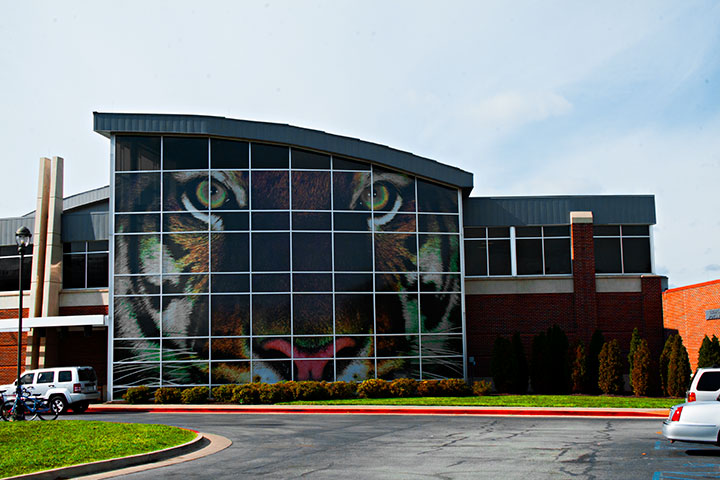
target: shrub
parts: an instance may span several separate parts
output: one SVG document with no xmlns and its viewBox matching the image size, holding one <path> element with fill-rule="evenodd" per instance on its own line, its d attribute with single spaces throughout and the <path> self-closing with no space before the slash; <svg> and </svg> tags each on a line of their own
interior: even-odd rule
<svg viewBox="0 0 720 480">
<path fill-rule="evenodd" d="M 214 399 L 219 402 L 224 403 L 228 403 L 232 402 L 233 395 L 234 389 L 238 386 L 234 384 L 224 384 L 226 385 L 221 385 L 212 389 L 212 394 Z"/>
<path fill-rule="evenodd" d="M 274 388 L 276 389 L 276 399 L 275 403 L 282 402 L 290 402 L 296 400 L 297 396 L 297 382 L 293 381 L 285 381 L 274 384 Z"/>
<path fill-rule="evenodd" d="M 659 373 L 660 387 L 662 395 L 668 395 L 668 368 L 670 355 L 675 341 L 676 333 L 667 338 L 661 354 L 659 358 Z"/>
<path fill-rule="evenodd" d="M 603 334 L 600 330 L 596 330 L 593 334 L 588 349 L 586 359 L 586 393 L 597 393 L 599 389 L 598 384 L 599 362 L 598 358 L 605 341 Z"/>
<path fill-rule="evenodd" d="M 714 334 L 711 340 L 706 334 L 699 350 L 697 368 L 708 367 L 716 367 L 720 366 L 720 342 Z"/>
<path fill-rule="evenodd" d="M 479 396 L 483 396 L 489 394 L 492 389 L 492 383 L 484 380 L 480 380 L 473 383 L 472 387 L 472 391 L 474 395 Z"/>
<path fill-rule="evenodd" d="M 442 395 L 441 388 L 439 384 L 439 380 L 423 380 L 418 383 L 417 390 L 417 394 L 422 397 L 434 397 Z"/>
<path fill-rule="evenodd" d="M 586 368 L 586 357 L 583 342 L 579 341 L 571 348 L 572 361 L 571 370 L 571 391 L 574 393 L 580 393 L 585 391 L 587 371 Z"/>
<path fill-rule="evenodd" d="M 417 395 L 417 391 L 418 383 L 416 380 L 407 378 L 399 378 L 401 379 L 396 379 L 391 382 L 389 388 L 390 392 L 393 397 L 412 397 Z"/>
<path fill-rule="evenodd" d="M 624 384 L 623 379 L 623 370 L 622 366 L 620 348 L 617 340 L 613 339 L 603 345 L 602 349 L 598 358 L 599 362 L 598 379 L 598 385 L 601 391 L 605 394 L 618 394 L 622 392 Z"/>
<path fill-rule="evenodd" d="M 209 396 L 209 388 L 204 386 L 198 386 L 186 389 L 181 392 L 181 402 L 184 404 L 200 404 L 207 403 Z"/>
<path fill-rule="evenodd" d="M 680 397 L 684 396 L 689 385 L 690 377 L 690 365 L 687 351 L 683 344 L 681 336 L 676 334 L 676 338 L 672 346 L 668 361 L 667 388 L 667 392 L 669 396 Z"/>
<path fill-rule="evenodd" d="M 329 398 L 330 395 L 326 386 L 327 382 L 309 381 L 296 382 L 297 387 L 296 390 L 296 400 L 321 400 Z"/>
<path fill-rule="evenodd" d="M 259 383 L 249 383 L 245 384 L 239 385 L 233 390 L 232 401 L 234 403 L 247 405 L 250 404 L 260 404 L 259 395 Z"/>
<path fill-rule="evenodd" d="M 523 344 L 520 335 L 516 332 L 512 339 L 513 353 L 515 360 L 516 367 L 512 382 L 512 393 L 524 394 L 527 393 L 528 387 L 528 379 L 529 375 L 527 359 L 525 353 Z"/>
<path fill-rule="evenodd" d="M 638 328 L 636 326 L 633 330 L 630 343 L 628 356 L 627 357 L 629 368 L 629 381 L 632 389 L 633 383 L 633 378 L 632 374 L 634 361 L 633 357 L 638 347 L 641 340 Z"/>
<path fill-rule="evenodd" d="M 650 382 L 651 358 L 649 348 L 646 339 L 641 339 L 635 349 L 633 356 L 632 369 L 630 375 L 630 380 L 634 396 L 647 396 L 650 390 Z"/>
<path fill-rule="evenodd" d="M 360 383 L 357 388 L 358 396 L 362 398 L 386 398 L 390 396 L 389 382 L 381 379 L 369 379 Z"/>
<path fill-rule="evenodd" d="M 467 396 L 472 395 L 472 391 L 469 385 L 465 381 L 464 379 L 443 379 L 438 381 L 438 385 L 439 391 L 440 396 Z"/>
<path fill-rule="evenodd" d="M 327 384 L 327 388 L 331 399 L 344 399 L 353 398 L 357 396 L 358 384 L 355 382 L 336 381 Z"/>
<path fill-rule="evenodd" d="M 180 389 L 173 387 L 161 387 L 156 390 L 154 396 L 154 400 L 156 404 L 179 404 L 181 401 L 181 393 Z"/>
<path fill-rule="evenodd" d="M 151 399 L 153 395 L 153 393 L 149 387 L 145 386 L 139 386 L 137 387 L 130 387 L 127 391 L 123 396 L 126 402 L 130 404 L 136 404 L 151 403 Z"/>
<path fill-rule="evenodd" d="M 513 382 L 517 374 L 517 365 L 513 350 L 513 346 L 511 341 L 503 337 L 497 337 L 494 342 L 491 359 L 491 371 L 495 388 L 499 393 L 507 393 L 513 390 Z"/>
<path fill-rule="evenodd" d="M 531 386 L 534 393 L 547 393 L 546 371 L 545 367 L 547 360 L 547 344 L 545 331 L 533 336 L 530 371 Z"/>
<path fill-rule="evenodd" d="M 568 353 L 569 345 L 568 339 L 562 328 L 557 325 L 554 325 L 548 329 L 546 334 L 547 342 L 547 359 L 545 377 L 549 393 L 565 393 L 569 391 L 570 377 L 570 365 Z"/>
</svg>

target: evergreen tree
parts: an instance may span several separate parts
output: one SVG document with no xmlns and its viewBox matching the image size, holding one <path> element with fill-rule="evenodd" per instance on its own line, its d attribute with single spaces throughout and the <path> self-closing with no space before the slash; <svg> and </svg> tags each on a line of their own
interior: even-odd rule
<svg viewBox="0 0 720 480">
<path fill-rule="evenodd" d="M 676 335 L 672 347 L 668 362 L 667 385 L 667 392 L 669 396 L 678 397 L 684 396 L 689 385 L 691 369 L 689 361 L 689 357 L 680 335 Z"/>
<path fill-rule="evenodd" d="M 699 350 L 697 368 L 710 367 L 715 367 L 720 366 L 720 343 L 714 334 L 711 340 L 706 334 Z"/>
<path fill-rule="evenodd" d="M 585 349 L 582 341 L 578 341 L 572 346 L 571 351 L 572 362 L 571 373 L 571 389 L 573 393 L 580 393 L 585 391 L 587 371 L 586 366 L 586 358 Z"/>
<path fill-rule="evenodd" d="M 512 387 L 512 382 L 516 373 L 517 368 L 513 352 L 512 343 L 507 339 L 503 337 L 497 337 L 494 343 L 491 361 L 491 371 L 495 388 L 499 393 L 506 393 L 511 391 Z"/>
<path fill-rule="evenodd" d="M 661 394 L 667 396 L 668 394 L 668 369 L 670 356 L 675 339 L 679 335 L 675 334 L 671 334 L 666 340 L 661 354 L 659 358 L 659 375 Z"/>
<path fill-rule="evenodd" d="M 599 362 L 598 377 L 598 385 L 601 391 L 606 394 L 618 394 L 622 392 L 623 388 L 623 371 L 619 343 L 615 338 L 604 344 L 598 357 Z"/>
<path fill-rule="evenodd" d="M 651 387 L 650 383 L 651 377 L 651 357 L 648 345 L 646 339 L 640 339 L 633 355 L 633 367 L 630 374 L 630 379 L 634 395 L 637 396 L 647 396 Z"/>
<path fill-rule="evenodd" d="M 586 378 L 587 380 L 586 393 L 598 393 L 598 374 L 599 366 L 598 357 L 605 342 L 603 334 L 600 330 L 596 330 L 591 338 L 586 357 Z"/>
<path fill-rule="evenodd" d="M 547 354 L 546 373 L 547 385 L 550 393 L 568 393 L 570 384 L 570 365 L 568 352 L 569 344 L 567 337 L 562 328 L 557 325 L 554 325 L 548 329 L 546 334 L 547 342 Z"/>
<path fill-rule="evenodd" d="M 515 359 L 516 369 L 512 384 L 512 393 L 524 394 L 527 393 L 528 387 L 528 364 L 520 334 L 516 332 L 512 338 L 512 344 L 513 354 Z"/>
<path fill-rule="evenodd" d="M 634 354 L 641 340 L 638 328 L 637 327 L 633 329 L 631 338 L 628 356 L 627 358 L 628 360 L 630 379 L 630 385 L 632 388 L 632 380 L 633 360 Z"/>
<path fill-rule="evenodd" d="M 547 393 L 546 371 L 547 351 L 547 344 L 545 331 L 534 336 L 532 346 L 530 372 L 531 387 L 534 393 Z"/>
</svg>

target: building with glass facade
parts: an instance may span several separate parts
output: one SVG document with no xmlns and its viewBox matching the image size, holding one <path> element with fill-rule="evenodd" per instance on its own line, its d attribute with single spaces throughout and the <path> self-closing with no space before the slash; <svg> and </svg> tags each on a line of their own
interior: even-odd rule
<svg viewBox="0 0 720 480">
<path fill-rule="evenodd" d="M 62 199 L 62 159 L 41 160 L 49 166 L 47 202 L 27 216 L 0 220 L 0 283 L 0 341 L 12 345 L 12 319 L 17 318 L 17 254 L 13 242 L 14 229 L 22 224 L 34 231 L 29 299 L 26 365 L 67 364 L 70 360 L 64 345 L 74 341 L 93 353 L 88 361 L 106 376 L 107 395 L 116 398 L 131 386 L 186 386 L 285 380 L 354 380 L 407 377 L 419 379 L 489 376 L 489 354 L 496 336 L 519 332 L 528 345 L 533 334 L 557 323 L 572 337 L 586 339 L 599 327 L 608 336 L 626 337 L 637 326 L 656 344 L 662 341 L 661 287 L 661 277 L 653 275 L 652 236 L 655 213 L 653 196 L 471 197 L 472 174 L 442 163 L 364 141 L 291 126 L 204 116 L 95 113 L 95 131 L 109 139 L 111 174 L 109 187 Z M 57 258 L 62 270 L 48 266 L 51 258 Z M 5 366 L 4 348 L 0 342 L 0 361 Z"/>
</svg>

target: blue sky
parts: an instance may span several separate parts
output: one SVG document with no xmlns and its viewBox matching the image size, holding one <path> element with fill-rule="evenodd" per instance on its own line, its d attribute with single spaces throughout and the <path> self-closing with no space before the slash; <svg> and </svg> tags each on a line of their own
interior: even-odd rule
<svg viewBox="0 0 720 480">
<path fill-rule="evenodd" d="M 475 174 L 475 195 L 655 194 L 658 222 L 654 232 L 656 270 L 675 287 L 720 278 L 718 187 L 720 176 L 720 5 L 717 1 L 587 2 L 260 1 L 229 2 L 5 2 L 0 17 L 0 111 L 0 134 L 5 178 L 0 217 L 21 215 L 33 209 L 39 157 L 57 155 L 65 157 L 65 195 L 108 184 L 108 141 L 92 132 L 92 111 L 113 111 L 204 114 L 292 124 L 384 144 L 462 168 Z"/>
</svg>

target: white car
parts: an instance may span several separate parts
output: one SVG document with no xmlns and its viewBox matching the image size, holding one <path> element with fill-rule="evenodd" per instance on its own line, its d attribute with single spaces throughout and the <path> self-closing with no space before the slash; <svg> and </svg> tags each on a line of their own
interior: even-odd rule
<svg viewBox="0 0 720 480">
<path fill-rule="evenodd" d="M 34 370 L 29 370 L 23 373 L 20 379 L 22 386 L 30 391 L 34 395 L 50 400 L 59 413 L 65 413 L 69 407 L 78 413 L 85 411 L 90 402 L 100 401 L 100 393 L 97 387 L 97 378 L 94 368 L 87 366 L 75 366 L 71 367 L 59 367 Z M 16 391 L 17 380 L 12 384 L 0 386 L 0 391 L 6 400 L 14 400 Z"/>
<path fill-rule="evenodd" d="M 663 423 L 662 432 L 665 437 L 672 441 L 713 444 L 720 445 L 720 401 L 697 401 L 673 406 L 670 411 L 668 418 Z"/>
<path fill-rule="evenodd" d="M 688 391 L 686 397 L 686 402 L 703 401 L 716 401 L 720 395 L 720 368 L 699 368 L 693 377 Z"/>
</svg>

